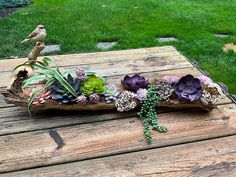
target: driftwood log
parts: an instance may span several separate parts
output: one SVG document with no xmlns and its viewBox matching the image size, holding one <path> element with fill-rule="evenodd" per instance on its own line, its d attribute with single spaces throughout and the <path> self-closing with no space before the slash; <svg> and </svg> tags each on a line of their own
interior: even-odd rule
<svg viewBox="0 0 236 177">
<path fill-rule="evenodd" d="M 22 88 L 22 82 L 26 79 L 32 77 L 34 74 L 34 69 L 31 64 L 26 63 L 28 64 L 23 64 L 18 67 L 17 67 L 14 69 L 9 82 L 7 86 L 7 90 L 12 92 L 13 93 L 18 94 L 23 92 L 21 88 Z M 28 56 L 28 60 L 31 62 L 32 62 L 36 61 L 41 52 L 44 48 L 44 43 L 38 41 Z"/>
<path fill-rule="evenodd" d="M 51 110 L 51 109 L 68 111 L 77 110 L 86 110 L 90 111 L 105 110 L 109 110 L 116 109 L 115 104 L 113 103 L 107 104 L 109 103 L 103 102 L 95 104 L 90 103 L 84 104 L 66 104 L 62 105 L 55 101 L 51 99 L 50 99 L 45 102 L 45 103 L 38 105 L 32 105 L 32 110 Z M 202 110 L 210 111 L 216 106 L 214 105 L 207 105 L 203 104 L 200 100 L 193 102 L 185 102 L 181 101 L 176 98 L 173 98 L 168 101 L 160 101 L 157 106 L 159 107 L 172 108 L 178 109 L 195 108 L 204 109 Z M 5 96 L 5 100 L 8 104 L 12 104 L 23 107 L 27 107 L 28 105 L 28 98 L 32 89 L 33 88 L 27 88 L 29 89 L 25 89 L 23 92 L 17 91 L 16 92 L 8 91 L 1 93 Z M 140 106 L 142 105 L 137 101 L 136 100 L 137 105 Z M 120 84 L 117 84 L 119 88 Z M 21 82 L 20 85 L 22 85 Z"/>
</svg>

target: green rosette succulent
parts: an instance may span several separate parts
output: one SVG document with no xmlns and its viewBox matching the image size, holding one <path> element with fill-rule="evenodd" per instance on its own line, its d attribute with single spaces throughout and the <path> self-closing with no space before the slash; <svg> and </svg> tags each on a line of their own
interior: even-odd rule
<svg viewBox="0 0 236 177">
<path fill-rule="evenodd" d="M 106 87 L 104 79 L 96 76 L 94 75 L 90 75 L 92 76 L 88 76 L 86 80 L 83 83 L 81 89 L 83 94 L 85 95 L 89 95 L 95 93 L 100 94 L 100 95 L 105 93 L 106 91 Z"/>
</svg>

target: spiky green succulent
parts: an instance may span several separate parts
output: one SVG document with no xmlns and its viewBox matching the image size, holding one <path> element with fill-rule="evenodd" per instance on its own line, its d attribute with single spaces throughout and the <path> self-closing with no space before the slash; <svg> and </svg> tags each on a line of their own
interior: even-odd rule
<svg viewBox="0 0 236 177">
<path fill-rule="evenodd" d="M 76 97 L 74 96 L 63 87 L 60 82 L 56 81 L 49 87 L 49 89 L 51 92 L 51 97 L 54 101 L 55 100 L 61 104 L 67 104 L 76 102 Z M 68 74 L 67 78 L 64 78 L 71 86 L 74 90 L 75 91 L 77 96 L 80 96 L 81 94 L 81 90 L 80 88 L 81 84 L 81 80 L 78 78 L 74 78 L 70 75 L 72 74 Z"/>
<path fill-rule="evenodd" d="M 85 95 L 89 95 L 95 93 L 100 94 L 104 94 L 106 92 L 106 88 L 105 81 L 103 78 L 98 77 L 95 75 L 90 75 L 92 76 L 88 76 L 86 80 L 83 83 L 81 89 L 83 94 Z"/>
</svg>

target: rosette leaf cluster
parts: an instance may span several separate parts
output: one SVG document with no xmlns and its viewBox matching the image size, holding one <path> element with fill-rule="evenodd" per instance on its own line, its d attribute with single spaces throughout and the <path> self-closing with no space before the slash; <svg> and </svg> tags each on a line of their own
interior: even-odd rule
<svg viewBox="0 0 236 177">
<path fill-rule="evenodd" d="M 135 95 L 135 98 L 142 102 L 147 99 L 147 91 L 148 93 L 147 89 L 144 89 L 140 88 Z"/>
<path fill-rule="evenodd" d="M 159 96 L 159 100 L 162 101 L 168 101 L 172 95 L 174 91 L 174 90 L 171 84 L 168 83 L 163 81 L 158 81 L 155 86 L 156 88 L 157 93 Z"/>
<path fill-rule="evenodd" d="M 174 85 L 175 93 L 178 97 L 178 99 L 185 101 L 189 101 L 192 102 L 197 100 L 201 97 L 202 91 L 201 83 L 199 79 L 197 78 L 195 78 L 191 75 L 187 75 L 183 77 Z"/>
<path fill-rule="evenodd" d="M 115 101 L 115 105 L 117 109 L 117 111 L 121 112 L 125 111 L 129 111 L 135 108 L 137 104 L 136 103 L 133 98 L 134 98 L 135 94 L 133 92 L 127 91 L 125 91 L 121 94 L 120 94 L 119 98 Z"/>
<path fill-rule="evenodd" d="M 208 83 L 208 84 L 204 86 L 204 89 L 201 96 L 201 100 L 203 104 L 207 105 L 211 104 L 209 105 L 214 105 L 222 98 L 223 94 L 223 93 L 219 85 L 215 83 L 212 82 Z"/>
<path fill-rule="evenodd" d="M 148 86 L 149 82 L 147 80 L 146 81 L 144 77 L 137 74 L 136 74 L 132 76 L 131 77 L 127 75 L 124 78 L 121 82 L 122 84 L 125 89 L 136 93 L 140 88 L 146 89 Z"/>
<path fill-rule="evenodd" d="M 107 88 L 107 90 L 105 94 L 104 93 L 106 103 L 108 103 L 108 104 L 113 102 L 116 101 L 121 93 L 120 92 L 116 86 L 115 84 L 110 84 L 106 86 Z"/>
<path fill-rule="evenodd" d="M 72 103 L 76 101 L 76 97 L 74 96 L 67 90 L 63 86 L 60 82 L 56 81 L 49 87 L 49 89 L 51 92 L 51 98 L 56 101 L 60 103 L 58 104 L 63 104 Z M 70 75 L 72 74 L 68 74 L 67 78 L 64 78 L 72 87 L 75 91 L 77 95 L 77 96 L 81 95 L 81 88 L 80 90 L 81 84 L 81 80 L 78 78 L 74 78 Z"/>
<path fill-rule="evenodd" d="M 81 89 L 84 95 L 89 95 L 95 93 L 100 94 L 100 95 L 105 93 L 106 91 L 106 87 L 104 79 L 96 76 L 94 75 L 90 75 L 92 76 L 88 76 L 86 80 L 83 83 L 81 87 Z"/>
</svg>

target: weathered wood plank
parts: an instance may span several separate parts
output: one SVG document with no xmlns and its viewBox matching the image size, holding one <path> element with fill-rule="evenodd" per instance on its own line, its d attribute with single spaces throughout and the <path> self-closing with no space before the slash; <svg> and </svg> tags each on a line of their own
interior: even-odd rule
<svg viewBox="0 0 236 177">
<path fill-rule="evenodd" d="M 102 176 L 106 177 L 115 176 L 119 177 L 123 176 L 127 177 L 142 176 L 147 177 L 151 176 L 155 177 L 178 176 L 199 176 L 203 177 L 214 176 L 216 177 L 225 176 L 231 177 L 236 176 L 236 135 L 227 137 L 180 145 L 137 152 L 89 160 L 53 166 L 33 169 L 10 173 L 2 175 L 2 177 L 30 177 L 34 176 L 41 177 L 47 177 L 55 176 L 59 177 L 76 176 Z"/>
<path fill-rule="evenodd" d="M 7 107 L 11 106 L 7 104 L 6 104 L 4 100 L 4 98 L 1 94 L 0 97 L 0 108 Z M 1 87 L 0 90 L 1 92 Z"/>
<path fill-rule="evenodd" d="M 95 112 L 96 116 L 95 114 L 90 112 L 69 112 L 71 113 L 65 112 L 53 113 L 53 111 L 47 112 L 42 112 L 39 114 L 35 114 L 31 119 L 25 109 L 21 109 L 14 107 L 6 108 L 0 109 L 0 135 L 4 135 L 9 134 L 25 132 L 38 130 L 59 127 L 64 126 L 68 126 L 87 123 L 117 119 L 119 119 L 136 116 L 136 112 L 121 113 L 110 111 L 109 112 L 105 111 Z M 169 112 L 172 110 L 170 109 L 160 109 L 159 114 L 163 112 Z"/>
<path fill-rule="evenodd" d="M 110 76 L 121 75 L 125 73 L 127 74 L 143 72 L 149 72 L 166 70 L 193 67 L 193 65 L 187 61 L 184 57 L 179 55 L 180 56 L 173 56 L 152 58 L 147 60 L 145 59 L 130 60 L 120 61 L 113 61 L 102 63 L 88 64 L 84 64 L 80 65 L 82 66 L 87 70 L 89 70 L 97 73 L 98 75 L 103 76 Z M 75 70 L 77 66 L 63 66 L 61 67 L 60 67 L 62 71 Z M 1 78 L 10 78 L 11 72 L 2 72 L 1 74 Z M 3 87 L 7 85 L 8 81 L 8 79 L 2 79 L 2 82 L 0 83 L 0 87 Z"/>
<path fill-rule="evenodd" d="M 64 55 L 60 55 L 48 56 L 51 58 L 55 59 L 58 65 L 61 66 L 68 66 L 80 64 L 85 64 L 100 63 L 112 61 L 120 61 L 140 59 L 147 57 L 149 55 L 155 55 L 159 57 L 163 57 L 170 56 L 180 55 L 179 53 L 174 47 L 170 46 L 166 46 L 162 47 L 145 48 L 137 49 L 126 50 L 116 51 L 103 52 L 89 53 L 76 54 Z M 27 61 L 29 59 L 25 58 L 21 58 L 19 59 L 11 60 L 0 60 L 0 72 L 7 71 L 11 71 L 14 67 Z M 39 60 L 42 60 L 43 57 L 39 57 Z"/>
<path fill-rule="evenodd" d="M 116 154 L 121 153 L 134 151 L 183 143 L 236 134 L 236 104 L 232 104 L 228 105 L 223 105 L 214 110 L 210 113 L 205 113 L 197 111 L 185 111 L 172 113 L 160 114 L 159 117 L 160 122 L 166 125 L 169 129 L 168 133 L 162 134 L 153 131 L 154 137 L 153 144 L 147 144 L 144 136 L 142 123 L 136 118 L 131 118 L 114 120 L 59 128 L 25 133 L 3 136 L 0 137 L 0 157 L 1 161 L 0 166 L 0 172 L 4 172 L 49 165 L 62 163 L 79 160 Z"/>
</svg>

